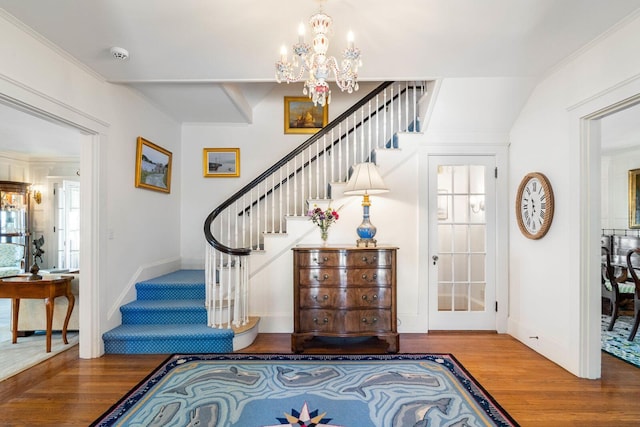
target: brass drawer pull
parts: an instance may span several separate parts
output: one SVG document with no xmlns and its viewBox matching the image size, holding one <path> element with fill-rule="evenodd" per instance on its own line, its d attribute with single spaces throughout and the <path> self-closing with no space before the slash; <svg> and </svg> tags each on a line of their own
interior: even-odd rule
<svg viewBox="0 0 640 427">
<path fill-rule="evenodd" d="M 323 295 L 322 299 L 325 301 L 328 300 L 329 296 L 327 295 Z M 318 295 L 314 295 L 313 299 L 316 301 L 318 301 Z"/>
<path fill-rule="evenodd" d="M 327 263 L 328 261 L 328 257 L 324 256 L 323 258 L 322 256 L 322 261 L 321 261 L 317 258 L 313 258 L 313 262 L 314 262 L 319 265 L 322 265 Z"/>
<path fill-rule="evenodd" d="M 362 279 L 365 281 L 370 281 L 368 282 L 376 281 L 378 276 L 377 275 L 376 273 L 373 274 L 371 278 L 372 279 L 368 279 L 368 275 L 365 273 L 366 274 L 362 274 Z"/>
<path fill-rule="evenodd" d="M 328 322 L 328 318 L 325 317 L 322 321 L 322 323 L 327 324 Z M 318 318 L 314 318 L 313 321 L 315 324 L 319 324 Z"/>
<path fill-rule="evenodd" d="M 329 275 L 325 273 L 322 277 L 322 279 L 321 280 L 318 274 L 315 274 L 313 277 L 313 278 L 318 281 L 325 281 L 329 279 Z"/>
<path fill-rule="evenodd" d="M 372 324 L 377 323 L 378 319 L 375 317 L 372 318 L 371 321 L 368 321 L 368 319 L 364 317 L 362 318 L 362 322 L 366 324 L 368 323 Z"/>
<path fill-rule="evenodd" d="M 370 262 L 367 256 L 363 256 L 362 258 L 362 262 L 363 262 L 366 264 L 373 264 L 377 263 L 377 256 L 373 256 Z"/>
<path fill-rule="evenodd" d="M 362 299 L 365 301 L 373 303 L 377 302 L 378 298 L 377 294 L 374 294 L 371 298 L 371 300 L 370 301 L 367 295 L 362 295 Z"/>
</svg>

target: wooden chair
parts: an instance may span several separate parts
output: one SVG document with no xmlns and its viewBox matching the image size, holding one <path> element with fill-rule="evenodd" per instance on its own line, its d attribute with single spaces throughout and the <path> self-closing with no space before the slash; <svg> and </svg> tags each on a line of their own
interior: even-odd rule
<svg viewBox="0 0 640 427">
<path fill-rule="evenodd" d="M 615 269 L 611 263 L 611 254 L 608 247 L 602 246 L 600 252 L 602 255 L 602 297 L 608 299 L 611 309 L 611 320 L 607 329 L 609 331 L 613 330 L 613 326 L 618 318 L 621 302 L 627 299 L 632 299 L 635 294 L 635 282 L 618 282 L 615 273 Z"/>
<path fill-rule="evenodd" d="M 637 331 L 640 324 L 640 283 L 636 271 L 633 267 L 632 260 L 633 255 L 640 256 L 640 248 L 636 248 L 628 251 L 626 256 L 628 269 L 635 285 L 634 300 L 634 324 L 629 335 L 628 340 L 633 341 L 635 337 Z"/>
</svg>

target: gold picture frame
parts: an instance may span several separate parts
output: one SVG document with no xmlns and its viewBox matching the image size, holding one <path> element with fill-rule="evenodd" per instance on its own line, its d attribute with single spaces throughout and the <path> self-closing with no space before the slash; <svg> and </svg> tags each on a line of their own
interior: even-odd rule
<svg viewBox="0 0 640 427">
<path fill-rule="evenodd" d="M 629 228 L 634 229 L 640 228 L 640 169 L 634 169 L 628 171 L 628 195 L 629 217 L 628 216 L 629 224 Z"/>
<path fill-rule="evenodd" d="M 314 134 L 328 124 L 328 104 L 315 106 L 309 97 L 284 97 L 284 134 Z"/>
<path fill-rule="evenodd" d="M 240 177 L 240 148 L 203 148 L 203 177 Z"/>
<path fill-rule="evenodd" d="M 141 137 L 137 137 L 137 144 L 136 162 L 135 173 L 135 187 L 147 189 L 161 192 L 170 193 L 171 181 L 171 175 L 172 153 L 169 151 Z"/>
</svg>

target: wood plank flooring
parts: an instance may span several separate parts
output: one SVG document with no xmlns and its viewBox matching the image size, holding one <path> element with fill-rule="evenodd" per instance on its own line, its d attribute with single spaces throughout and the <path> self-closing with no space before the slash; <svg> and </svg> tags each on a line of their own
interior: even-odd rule
<svg viewBox="0 0 640 427">
<path fill-rule="evenodd" d="M 402 334 L 400 339 L 401 351 L 407 353 L 452 353 L 497 401 L 523 426 L 640 426 L 640 369 L 603 353 L 603 374 L 600 380 L 579 379 L 509 336 L 490 333 L 455 333 Z M 33 368 L 0 383 L 0 426 L 86 426 L 100 416 L 163 361 L 168 355 L 107 355 L 97 359 L 79 360 L 77 346 Z M 289 334 L 261 334 L 244 353 L 290 353 Z M 375 353 L 381 350 L 377 342 L 371 341 L 351 346 L 318 344 L 308 349 L 307 353 Z"/>
</svg>

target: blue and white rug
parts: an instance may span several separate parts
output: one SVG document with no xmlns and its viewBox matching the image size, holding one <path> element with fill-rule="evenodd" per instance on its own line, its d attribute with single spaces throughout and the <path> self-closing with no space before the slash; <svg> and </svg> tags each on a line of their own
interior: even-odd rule
<svg viewBox="0 0 640 427">
<path fill-rule="evenodd" d="M 406 427 L 444 426 L 449 427 L 512 426 L 518 425 L 471 376 L 452 355 L 437 354 L 381 355 L 362 356 L 213 354 L 209 355 L 174 355 L 95 422 L 93 426 L 161 426 L 310 427 Z"/>
<path fill-rule="evenodd" d="M 611 317 L 603 314 L 602 317 L 602 337 L 601 335 L 602 350 L 640 368 L 640 330 L 636 335 L 633 341 L 628 341 L 627 339 L 630 333 L 633 323 L 634 318 L 630 316 L 619 316 L 616 320 L 614 327 L 612 331 L 606 331 L 610 322 Z"/>
</svg>

